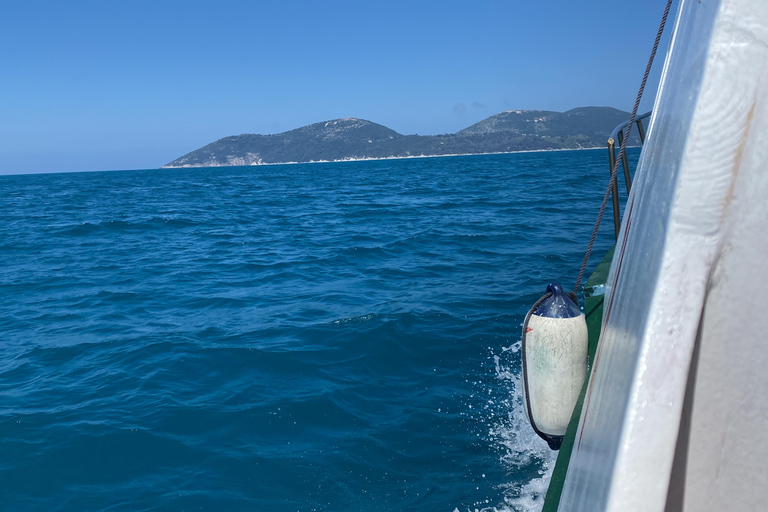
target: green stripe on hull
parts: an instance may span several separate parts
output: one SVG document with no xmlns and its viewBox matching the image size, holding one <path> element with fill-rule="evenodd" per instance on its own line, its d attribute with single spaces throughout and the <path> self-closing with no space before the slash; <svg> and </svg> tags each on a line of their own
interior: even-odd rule
<svg viewBox="0 0 768 512">
<path fill-rule="evenodd" d="M 604 286 L 607 280 L 614 252 L 615 245 L 608 252 L 584 285 L 584 293 L 585 299 L 584 308 L 589 336 L 588 358 L 591 366 L 599 340 L 602 322 L 604 294 Z M 588 373 L 572 415 L 562 444 L 560 449 L 547 492 L 542 512 L 556 512 L 558 508 L 574 443 L 575 436 L 589 379 L 590 373 Z"/>
</svg>

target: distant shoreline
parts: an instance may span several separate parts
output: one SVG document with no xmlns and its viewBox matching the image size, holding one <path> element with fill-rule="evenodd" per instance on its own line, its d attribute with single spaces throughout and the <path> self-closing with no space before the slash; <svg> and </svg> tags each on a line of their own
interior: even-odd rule
<svg viewBox="0 0 768 512">
<path fill-rule="evenodd" d="M 442 155 L 412 155 L 404 156 L 347 158 L 334 160 L 316 160 L 301 162 L 296 161 L 288 162 L 261 163 L 257 162 L 246 165 L 215 164 L 205 165 L 192 165 L 188 164 L 180 166 L 174 166 L 164 165 L 157 169 L 180 169 L 203 168 L 236 167 L 257 167 L 275 165 L 286 165 L 309 164 L 374 161 L 435 158 L 467 156 L 499 155 L 512 154 L 574 151 L 595 150 L 606 150 L 608 147 L 590 147 L 588 148 L 564 148 L 548 149 L 526 150 L 499 152 L 471 153 L 446 154 Z M 628 146 L 628 148 L 638 147 L 640 146 Z"/>
<path fill-rule="evenodd" d="M 0 174 L 0 178 L 6 177 L 19 176 L 49 174 L 65 174 L 99 172 L 123 172 L 188 169 L 214 168 L 235 167 L 254 167 L 284 165 L 333 163 L 371 161 L 396 160 L 471 156 L 498 155 L 524 153 L 537 153 L 594 150 L 604 150 L 608 148 L 604 147 L 592 147 L 590 148 L 554 149 L 538 150 L 525 150 L 505 152 L 477 153 L 454 154 L 440 155 L 415 155 L 399 157 L 364 158 L 302 162 L 291 162 L 269 163 L 254 164 L 242 166 L 228 165 L 215 165 L 205 166 L 201 165 L 173 166 L 164 166 L 153 168 L 131 169 L 116 169 L 53 171 Z M 642 147 L 640 146 L 628 146 L 628 149 Z"/>
</svg>

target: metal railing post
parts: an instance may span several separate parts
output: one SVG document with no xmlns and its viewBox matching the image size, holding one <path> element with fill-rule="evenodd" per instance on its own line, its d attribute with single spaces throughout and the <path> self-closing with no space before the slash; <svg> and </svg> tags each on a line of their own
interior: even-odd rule
<svg viewBox="0 0 768 512">
<path fill-rule="evenodd" d="M 638 119 L 636 122 L 637 128 L 638 126 L 638 131 L 641 142 L 641 144 L 644 144 L 645 140 L 645 131 L 644 127 L 642 123 L 642 119 Z"/>
<path fill-rule="evenodd" d="M 631 187 L 631 181 L 626 150 L 625 151 L 622 156 L 622 161 L 623 171 L 627 192 L 629 194 Z M 618 138 L 619 148 L 623 143 L 624 136 L 623 131 L 619 131 Z"/>
<path fill-rule="evenodd" d="M 620 219 L 618 189 L 617 182 L 614 182 L 611 191 L 615 237 L 618 241 L 621 220 Z M 612 137 L 608 139 L 609 160 L 610 166 L 609 172 L 612 176 L 613 169 L 616 163 L 615 146 L 615 141 Z"/>
<path fill-rule="evenodd" d="M 623 130 L 630 124 L 628 120 L 615 128 L 608 140 L 609 160 L 610 167 L 609 171 L 611 175 L 616 164 L 616 142 L 618 139 L 619 148 L 623 142 L 624 136 Z M 611 190 L 613 214 L 615 236 L 617 240 L 621 225 L 620 210 L 618 192 L 618 176 L 617 179 L 612 185 Z M 641 144 L 644 144 L 646 135 L 642 120 L 651 117 L 651 111 L 634 118 L 638 128 Z M 632 185 L 631 180 L 626 151 L 622 157 L 622 163 L 627 192 L 629 194 Z"/>
</svg>

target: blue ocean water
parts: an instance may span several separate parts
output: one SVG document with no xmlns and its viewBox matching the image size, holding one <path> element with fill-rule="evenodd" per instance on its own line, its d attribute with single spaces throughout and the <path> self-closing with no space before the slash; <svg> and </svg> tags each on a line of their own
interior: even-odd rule
<svg viewBox="0 0 768 512">
<path fill-rule="evenodd" d="M 526 424 L 519 407 L 519 329 L 527 308 L 553 279 L 572 286 L 608 178 L 606 151 L 553 152 L 296 165 L 0 176 L 0 334 L 0 509 L 53 511 L 120 510 L 288 511 L 536 510 L 554 457 Z M 597 242 L 592 268 L 613 241 L 609 214 Z"/>
</svg>

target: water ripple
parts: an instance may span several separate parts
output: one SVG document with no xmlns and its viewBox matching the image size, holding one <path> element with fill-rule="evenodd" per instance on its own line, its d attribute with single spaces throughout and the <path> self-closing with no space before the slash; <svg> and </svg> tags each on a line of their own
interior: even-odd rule
<svg viewBox="0 0 768 512">
<path fill-rule="evenodd" d="M 585 151 L 330 164 L 38 175 L 0 177 L 0 291 L 6 299 L 0 303 L 0 498 L 6 510 L 260 510 L 293 511 L 527 509 L 540 506 L 541 474 L 553 459 L 521 419 L 519 404 L 519 353 L 513 350 L 526 309 L 550 280 L 573 281 L 607 176 L 603 152 Z M 609 247 L 612 227 L 604 226 L 595 254 Z"/>
</svg>

